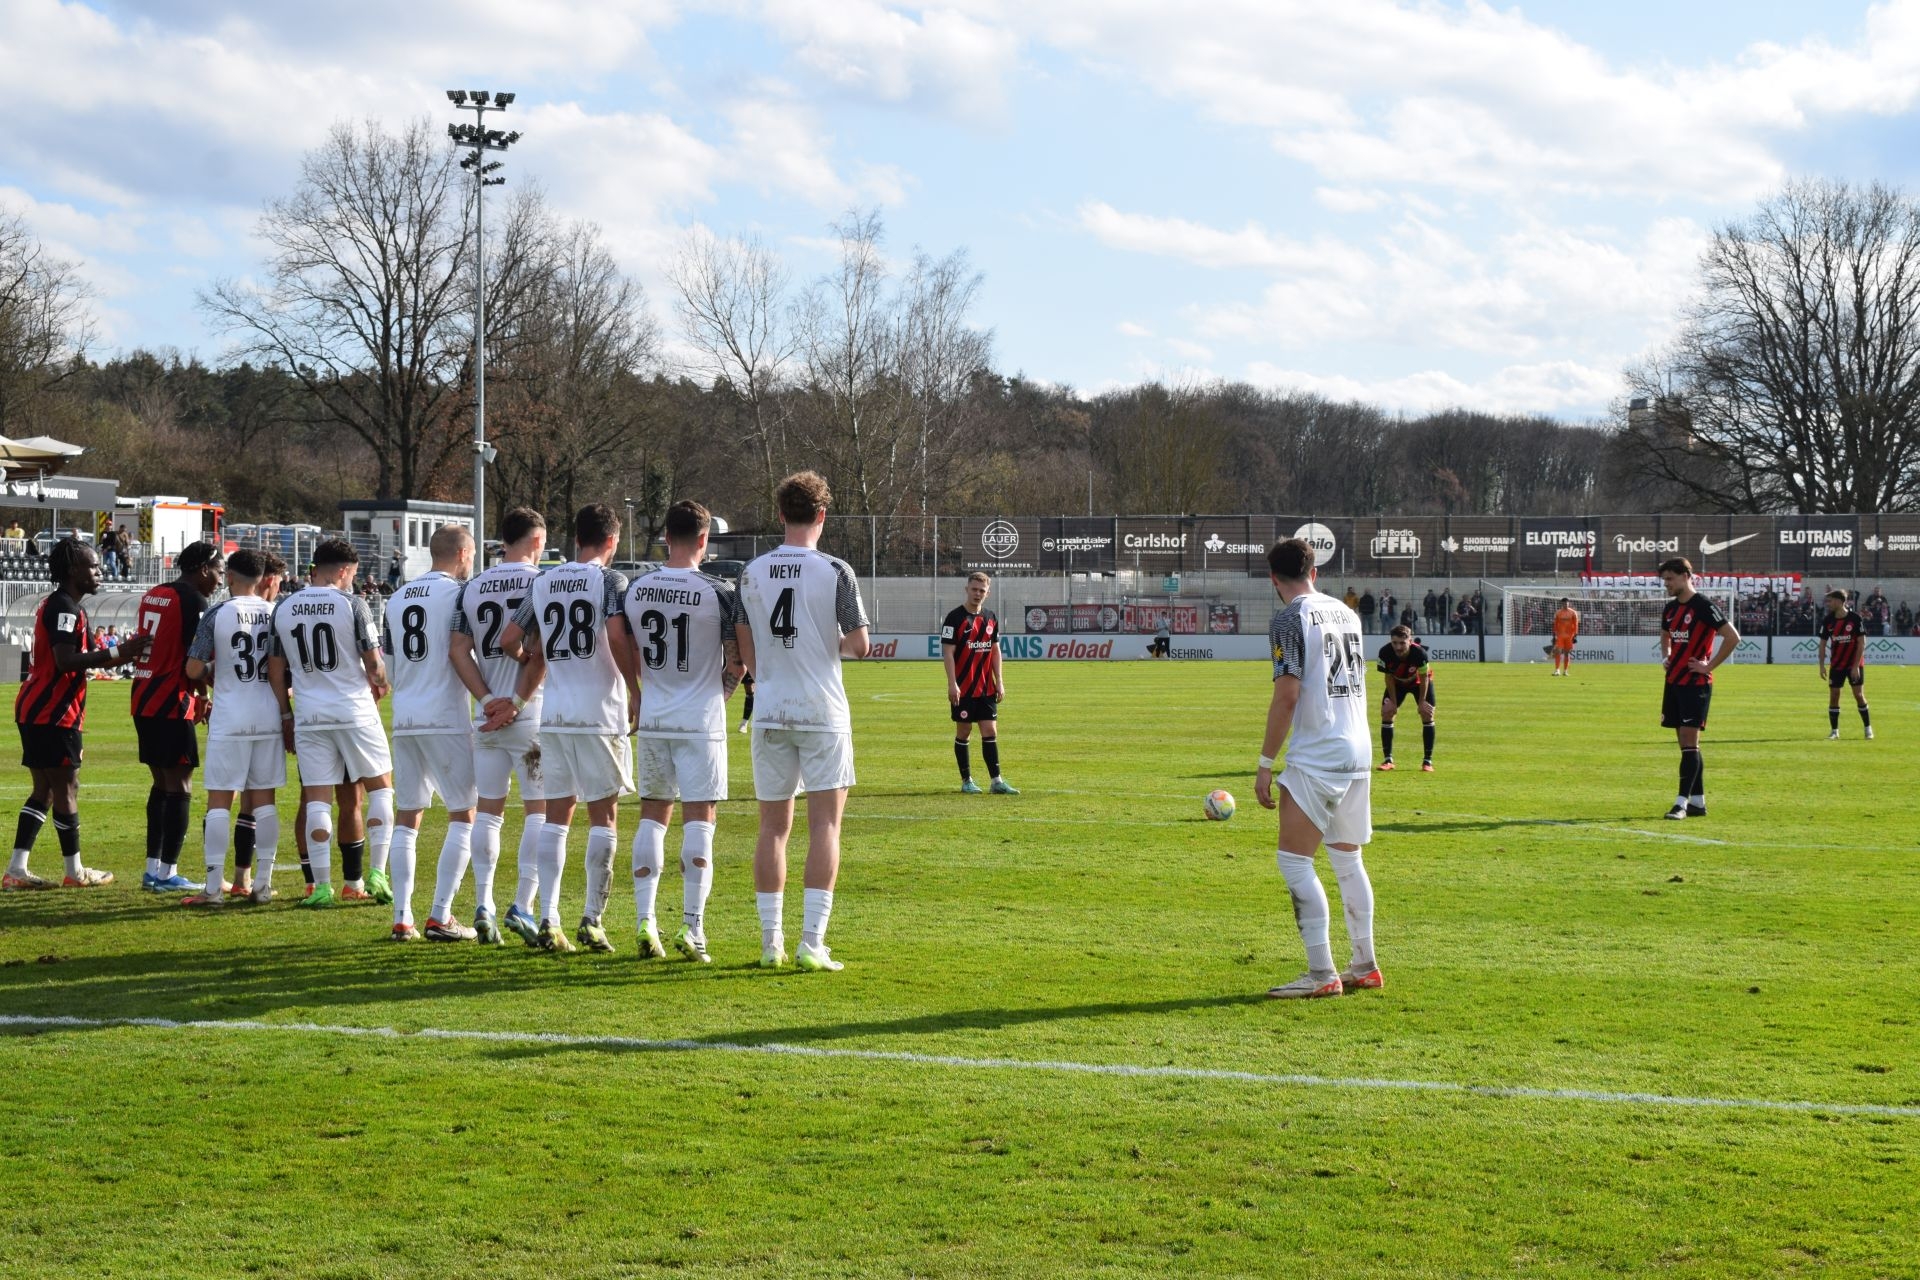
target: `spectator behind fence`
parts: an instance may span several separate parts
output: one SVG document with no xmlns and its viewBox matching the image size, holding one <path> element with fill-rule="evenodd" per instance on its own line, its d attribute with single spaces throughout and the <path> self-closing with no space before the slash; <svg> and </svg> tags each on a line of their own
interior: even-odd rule
<svg viewBox="0 0 1920 1280">
<path fill-rule="evenodd" d="M 1371 632 L 1376 629 L 1374 624 L 1377 602 L 1369 589 L 1360 596 L 1358 611 L 1365 632 Z"/>
</svg>

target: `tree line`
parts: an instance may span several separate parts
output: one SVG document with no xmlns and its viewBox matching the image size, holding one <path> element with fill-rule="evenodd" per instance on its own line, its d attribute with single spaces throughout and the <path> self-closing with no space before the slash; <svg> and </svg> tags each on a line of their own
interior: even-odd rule
<svg viewBox="0 0 1920 1280">
<path fill-rule="evenodd" d="M 1919 219 L 1911 199 L 1881 188 L 1797 185 L 1715 234 L 1675 345 L 1625 372 L 1629 393 L 1608 418 L 1586 423 L 1458 410 L 1416 415 L 1246 384 L 1142 385 L 1094 394 L 996 368 L 992 334 L 975 319 L 983 280 L 963 250 L 893 254 L 877 213 L 854 211 L 833 224 L 830 268 L 804 279 L 764 240 L 689 231 L 662 270 L 669 296 L 655 300 L 617 263 L 600 228 L 559 215 L 535 185 L 519 186 L 489 216 L 486 350 L 491 504 L 539 507 L 557 527 L 585 500 L 622 501 L 651 535 L 674 498 L 695 495 L 741 530 L 770 526 L 772 484 L 800 465 L 829 474 L 840 514 L 871 516 L 886 542 L 919 537 L 927 514 L 1273 512 L 1486 514 L 1615 511 L 1903 510 L 1920 500 L 1915 402 L 1920 396 Z M 305 159 L 294 190 L 264 207 L 257 229 L 266 254 L 253 274 L 208 285 L 199 305 L 230 345 L 215 365 L 170 350 L 95 356 L 88 294 L 76 265 L 53 260 L 17 217 L 0 216 L 0 435 L 51 435 L 90 447 L 83 471 L 120 478 L 125 493 L 176 493 L 226 502 L 232 519 L 335 523 L 340 499 L 376 496 L 464 500 L 470 483 L 473 392 L 473 184 L 425 120 L 398 129 L 342 124 Z"/>
</svg>

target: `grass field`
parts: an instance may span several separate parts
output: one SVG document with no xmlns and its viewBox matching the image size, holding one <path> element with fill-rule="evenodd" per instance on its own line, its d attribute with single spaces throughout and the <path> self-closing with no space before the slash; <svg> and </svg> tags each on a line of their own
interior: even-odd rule
<svg viewBox="0 0 1920 1280">
<path fill-rule="evenodd" d="M 904 663 L 851 668 L 859 762 L 832 940 L 843 974 L 762 973 L 749 879 L 752 804 L 722 807 L 710 970 L 632 957 L 632 899 L 617 891 L 608 924 L 622 955 L 553 957 L 522 948 L 385 944 L 386 910 L 255 908 L 192 916 L 137 891 L 144 784 L 118 686 L 95 687 L 81 802 L 88 860 L 120 875 L 111 890 L 0 897 L 0 1016 L 241 1021 L 245 1027 L 16 1024 L 0 1033 L 0 1190 L 8 1207 L 0 1276 L 1039 1276 L 1920 1276 L 1920 672 L 1876 668 L 1869 679 L 1880 739 L 1825 742 L 1824 691 L 1809 668 L 1736 668 L 1722 678 L 1706 748 L 1711 818 L 1668 825 L 1676 762 L 1652 668 L 1447 668 L 1440 673 L 1440 772 L 1377 778 L 1372 869 L 1385 991 L 1282 1005 L 1260 995 L 1304 966 L 1251 777 L 1269 685 L 1260 664 L 1013 666 L 1004 753 L 1020 798 L 958 796 L 936 668 Z M 1222 784 L 1241 799 L 1231 823 L 1203 822 L 1199 797 Z M 576 825 L 565 906 L 578 912 L 583 838 Z M 734 738 L 733 791 L 750 795 L 746 744 Z M 421 861 L 428 888 L 440 821 L 430 818 Z M 1386 1087 L 1409 1082 L 1487 1087 L 1485 1093 Z M 673 921 L 680 887 L 670 874 L 660 905 Z M 34 864 L 58 872 L 51 830 Z M 638 813 L 622 812 L 620 867 Z M 510 892 L 514 820 L 500 879 Z"/>
</svg>

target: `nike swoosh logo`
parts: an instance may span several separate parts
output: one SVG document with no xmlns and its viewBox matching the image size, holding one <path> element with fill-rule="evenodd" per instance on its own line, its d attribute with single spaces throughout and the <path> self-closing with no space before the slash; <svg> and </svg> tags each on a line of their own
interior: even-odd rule
<svg viewBox="0 0 1920 1280">
<path fill-rule="evenodd" d="M 1722 542 L 1714 542 L 1703 536 L 1700 543 L 1700 551 L 1703 557 L 1717 554 L 1734 546 L 1758 536 L 1758 533 L 1752 533 Z"/>
</svg>

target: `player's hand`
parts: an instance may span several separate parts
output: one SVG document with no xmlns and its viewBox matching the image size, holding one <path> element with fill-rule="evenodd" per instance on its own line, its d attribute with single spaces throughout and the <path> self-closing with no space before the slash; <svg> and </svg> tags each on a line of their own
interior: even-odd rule
<svg viewBox="0 0 1920 1280">
<path fill-rule="evenodd" d="M 1818 667 L 1818 677 L 1823 680 L 1827 679 L 1829 674 L 1828 668 L 1823 664 Z"/>
<path fill-rule="evenodd" d="M 1704 675 L 1711 673 L 1712 667 L 1705 659 L 1695 658 L 1689 661 L 1688 668 L 1692 673 Z"/>
<path fill-rule="evenodd" d="M 212 707 L 210 698 L 197 698 L 194 703 L 193 714 L 193 722 L 197 725 L 205 725 L 209 723 Z"/>
<path fill-rule="evenodd" d="M 1273 793 L 1273 775 L 1271 769 L 1262 768 L 1257 770 L 1255 782 L 1255 797 L 1261 807 L 1271 810 L 1277 808 Z"/>
<path fill-rule="evenodd" d="M 1007 696 L 1006 686 L 1002 683 L 997 687 L 996 700 L 1001 701 L 1006 700 Z"/>
<path fill-rule="evenodd" d="M 480 728 L 480 732 L 494 732 L 509 726 L 517 720 L 518 712 L 511 698 L 507 697 L 498 697 L 487 700 L 481 708 L 485 718 Z"/>
<path fill-rule="evenodd" d="M 120 643 L 120 655 L 122 664 L 144 657 L 153 644 L 153 636 L 138 632 Z"/>
<path fill-rule="evenodd" d="M 950 704 L 957 705 L 961 700 L 961 693 L 959 685 L 950 679 L 948 693 Z"/>
<path fill-rule="evenodd" d="M 283 748 L 286 754 L 292 755 L 296 754 L 295 739 L 295 729 L 294 722 L 290 719 L 282 719 L 281 726 Z"/>
</svg>

